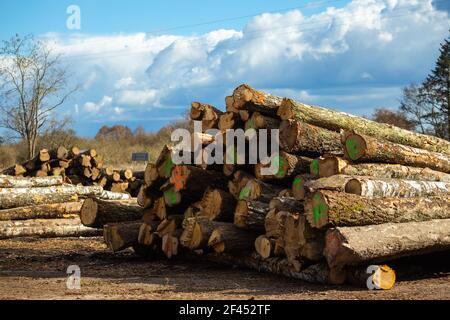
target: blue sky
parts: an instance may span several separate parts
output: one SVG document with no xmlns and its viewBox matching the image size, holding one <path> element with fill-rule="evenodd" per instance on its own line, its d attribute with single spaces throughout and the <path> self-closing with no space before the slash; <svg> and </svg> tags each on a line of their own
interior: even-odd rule
<svg viewBox="0 0 450 320">
<path fill-rule="evenodd" d="M 71 73 L 71 82 L 81 84 L 82 89 L 60 109 L 60 114 L 70 114 L 74 121 L 73 126 L 82 136 L 93 136 L 102 124 L 126 124 L 133 128 L 141 125 L 148 130 L 156 130 L 170 121 L 182 117 L 193 100 L 214 104 L 223 109 L 224 99 L 238 84 L 246 82 L 255 87 L 310 103 L 322 105 L 353 113 L 369 115 L 377 107 L 397 108 L 402 87 L 412 82 L 420 82 L 433 66 L 441 40 L 448 36 L 450 21 L 448 13 L 449 0 L 410 0 L 263 1 L 259 0 L 239 1 L 102 1 L 1 0 L 0 5 L 0 39 L 7 39 L 16 33 L 23 34 L 32 33 L 45 41 L 57 52 L 63 54 L 65 64 Z M 73 4 L 79 6 L 81 13 L 81 30 L 66 29 L 67 7 Z"/>
</svg>

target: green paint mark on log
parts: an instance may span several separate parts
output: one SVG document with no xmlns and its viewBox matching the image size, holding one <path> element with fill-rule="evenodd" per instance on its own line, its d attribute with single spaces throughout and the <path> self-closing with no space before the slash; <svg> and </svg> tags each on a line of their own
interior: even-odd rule
<svg viewBox="0 0 450 320">
<path fill-rule="evenodd" d="M 311 170 L 312 174 L 313 174 L 317 175 L 319 171 L 319 161 L 316 159 L 314 159 L 311 163 Z"/>
<path fill-rule="evenodd" d="M 355 160 L 358 158 L 359 152 L 358 148 L 357 143 L 354 139 L 350 138 L 348 139 L 347 139 L 345 143 L 347 152 L 350 158 L 350 159 Z"/>
<path fill-rule="evenodd" d="M 250 188 L 248 187 L 244 187 L 241 191 L 239 195 L 239 199 L 242 200 L 243 200 L 249 197 L 250 193 Z"/>
<path fill-rule="evenodd" d="M 313 207 L 313 220 L 314 224 L 317 224 L 320 219 L 321 219 L 327 208 L 325 204 L 323 203 L 319 203 Z"/>
<path fill-rule="evenodd" d="M 170 157 L 166 159 L 163 165 L 163 173 L 165 177 L 169 177 L 171 174 L 174 164 L 171 158 L 172 157 Z"/>
<path fill-rule="evenodd" d="M 303 179 L 299 177 L 296 177 L 293 182 L 293 187 L 297 189 L 299 188 Z"/>
<path fill-rule="evenodd" d="M 255 126 L 254 121 L 255 120 L 251 119 L 247 121 L 245 127 L 247 129 L 253 129 Z"/>
<path fill-rule="evenodd" d="M 167 190 L 164 192 L 164 196 L 167 200 L 170 206 L 176 204 L 177 200 L 177 193 L 172 190 Z"/>
<path fill-rule="evenodd" d="M 278 170 L 276 174 L 274 175 L 279 178 L 283 178 L 286 174 L 286 167 L 285 169 L 286 164 L 285 160 L 282 156 L 281 158 L 279 155 L 274 158 L 274 161 L 272 165 L 272 168 L 273 172 L 276 168 L 276 164 L 278 163 Z"/>
</svg>

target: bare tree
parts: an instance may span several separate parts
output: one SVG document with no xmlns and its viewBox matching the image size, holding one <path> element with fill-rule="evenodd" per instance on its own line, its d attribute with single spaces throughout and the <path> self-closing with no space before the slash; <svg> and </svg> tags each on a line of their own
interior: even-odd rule
<svg viewBox="0 0 450 320">
<path fill-rule="evenodd" d="M 27 143 L 28 155 L 31 159 L 35 155 L 38 136 L 44 129 L 49 120 L 55 121 L 55 109 L 62 105 L 72 93 L 76 91 L 79 87 L 68 88 L 68 75 L 66 69 L 61 66 L 61 56 L 53 53 L 51 49 L 44 43 L 29 36 L 21 37 L 17 35 L 8 41 L 4 41 L 0 53 L 0 126 L 10 130 L 14 132 Z"/>
</svg>

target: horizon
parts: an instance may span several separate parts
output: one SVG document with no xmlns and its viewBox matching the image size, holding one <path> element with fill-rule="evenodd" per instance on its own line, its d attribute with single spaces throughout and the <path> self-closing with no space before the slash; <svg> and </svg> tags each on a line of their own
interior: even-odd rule
<svg viewBox="0 0 450 320">
<path fill-rule="evenodd" d="M 276 1 L 264 3 L 254 0 L 243 3 L 234 0 L 223 3 L 173 1 L 170 5 L 160 2 L 134 1 L 135 6 L 114 1 L 61 1 L 56 4 L 49 0 L 16 2 L 7 0 L 0 3 L 1 39 L 7 40 L 16 33 L 23 35 L 30 33 L 46 42 L 57 53 L 63 54 L 63 61 L 73 75 L 72 82 L 81 84 L 83 88 L 59 109 L 58 115 L 70 115 L 74 121 L 72 127 L 79 136 L 92 138 L 103 125 L 122 124 L 134 129 L 141 126 L 147 131 L 156 131 L 173 121 L 181 119 L 193 100 L 208 103 L 224 111 L 224 100 L 240 83 L 247 83 L 256 89 L 315 105 L 319 105 L 358 115 L 370 116 L 376 108 L 397 109 L 402 88 L 409 84 L 422 82 L 434 65 L 440 44 L 447 37 L 450 24 L 449 1 L 429 0 L 420 1 L 392 0 Z M 81 13 L 81 30 L 69 30 L 66 25 L 69 15 L 66 10 L 71 4 L 78 5 Z"/>
</svg>

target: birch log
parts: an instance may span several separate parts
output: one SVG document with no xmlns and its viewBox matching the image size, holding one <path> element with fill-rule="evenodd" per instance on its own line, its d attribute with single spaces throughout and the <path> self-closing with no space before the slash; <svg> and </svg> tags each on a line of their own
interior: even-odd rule
<svg viewBox="0 0 450 320">
<path fill-rule="evenodd" d="M 328 157 L 318 161 L 318 173 L 320 177 L 326 177 L 338 174 L 365 176 L 370 176 L 376 178 L 389 178 L 413 180 L 450 182 L 450 174 L 445 173 L 427 168 L 414 167 L 397 164 L 371 163 L 365 163 L 351 164 L 346 160 L 336 157 Z"/>
<path fill-rule="evenodd" d="M 39 219 L 51 219 L 71 217 L 75 215 L 79 215 L 83 202 L 79 201 L 77 202 L 71 202 L 39 205 L 13 208 L 0 210 L 0 220 L 16 220 Z"/>
<path fill-rule="evenodd" d="M 397 179 L 378 179 L 370 177 L 353 177 L 345 183 L 345 192 L 359 195 L 367 197 L 409 197 L 446 196 L 450 195 L 450 183 L 446 182 L 424 181 L 420 181 Z"/>
<path fill-rule="evenodd" d="M 72 219 L 41 219 L 17 221 L 0 221 L 0 239 L 34 236 L 43 237 L 63 237 L 96 236 L 100 235 L 101 231 L 91 228 L 83 226 L 78 218 Z"/>
<path fill-rule="evenodd" d="M 0 176 L 0 188 L 21 188 L 42 187 L 55 186 L 63 184 L 63 179 L 61 176 L 39 177 L 32 177 L 26 178 L 1 175 Z"/>
</svg>

